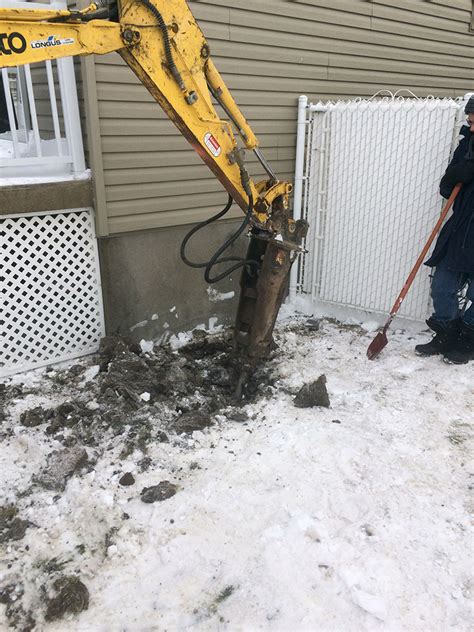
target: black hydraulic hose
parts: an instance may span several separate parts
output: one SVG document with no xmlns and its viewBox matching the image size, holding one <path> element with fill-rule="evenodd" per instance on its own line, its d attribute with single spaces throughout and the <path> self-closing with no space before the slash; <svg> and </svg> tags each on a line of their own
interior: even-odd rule
<svg viewBox="0 0 474 632">
<path fill-rule="evenodd" d="M 219 258 L 222 253 L 236 241 L 249 223 L 253 209 L 253 199 L 250 195 L 248 209 L 246 215 L 242 223 L 234 234 L 233 233 L 207 262 L 193 262 L 188 259 L 185 252 L 187 244 L 192 236 L 201 229 L 222 217 L 229 211 L 234 199 L 229 195 L 228 201 L 225 207 L 215 215 L 208 219 L 198 224 L 189 231 L 184 238 L 180 250 L 180 254 L 181 258 L 186 265 L 195 268 L 205 268 L 205 281 L 211 284 L 223 279 L 237 269 L 246 266 L 254 266 L 259 267 L 260 263 L 253 260 L 249 260 L 239 257 L 225 257 Z M 237 263 L 215 277 L 211 278 L 210 274 L 213 267 L 218 264 L 235 261 Z"/>
<path fill-rule="evenodd" d="M 165 53 L 169 69 L 179 86 L 181 90 L 185 91 L 185 85 L 180 73 L 175 64 L 173 57 L 169 35 L 167 26 L 159 10 L 148 0 L 138 0 L 142 4 L 156 17 L 158 24 L 163 36 Z"/>
<path fill-rule="evenodd" d="M 253 211 L 253 196 L 249 195 L 248 209 L 245 217 L 240 226 L 233 235 L 231 235 L 210 259 L 205 269 L 204 277 L 206 282 L 212 284 L 221 280 L 236 270 L 247 265 L 251 265 L 259 267 L 260 263 L 256 261 L 235 257 L 234 258 L 230 257 L 219 259 L 223 252 L 231 246 L 238 238 L 249 224 Z M 210 276 L 212 268 L 219 263 L 229 262 L 230 261 L 236 261 L 237 263 L 215 277 Z"/>
<path fill-rule="evenodd" d="M 225 207 L 215 215 L 208 219 L 199 223 L 190 230 L 185 236 L 181 244 L 180 253 L 181 258 L 186 265 L 193 268 L 204 268 L 208 266 L 208 262 L 196 263 L 198 262 L 191 262 L 186 256 L 185 252 L 187 244 L 192 236 L 201 229 L 224 216 L 230 209 L 233 202 L 233 199 L 229 194 L 228 201 Z"/>
</svg>

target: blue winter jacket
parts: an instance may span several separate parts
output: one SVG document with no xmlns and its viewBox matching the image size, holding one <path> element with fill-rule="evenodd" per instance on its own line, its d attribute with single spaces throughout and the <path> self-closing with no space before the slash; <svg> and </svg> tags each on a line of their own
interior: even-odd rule
<svg viewBox="0 0 474 632">
<path fill-rule="evenodd" d="M 452 215 L 442 228 L 431 257 L 424 263 L 428 266 L 435 267 L 445 256 L 450 270 L 474 274 L 474 180 L 463 185 L 454 203 Z M 464 126 L 461 131 L 462 138 L 455 152 L 448 168 L 464 160 L 468 149 L 470 138 L 474 135 L 470 132 L 468 127 Z M 443 197 L 448 198 L 455 185 L 443 183 L 444 177 L 440 184 L 440 192 Z"/>
</svg>

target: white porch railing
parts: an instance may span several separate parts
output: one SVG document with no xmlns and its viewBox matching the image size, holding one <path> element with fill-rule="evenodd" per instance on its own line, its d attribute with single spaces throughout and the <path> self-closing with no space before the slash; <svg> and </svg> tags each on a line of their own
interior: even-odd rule
<svg viewBox="0 0 474 632">
<path fill-rule="evenodd" d="M 298 124 L 299 129 L 295 181 L 295 216 L 307 219 L 311 225 L 305 247 L 308 251 L 293 268 L 289 294 L 308 297 L 319 310 L 335 314 L 350 311 L 368 314 L 387 314 L 439 215 L 442 200 L 438 192 L 438 184 L 457 140 L 459 127 L 464 118 L 464 99 L 406 98 L 392 95 L 345 102 L 309 104 L 306 97 L 300 97 Z M 429 270 L 425 267 L 420 272 L 400 312 L 401 317 L 422 321 L 430 312 Z"/>
<path fill-rule="evenodd" d="M 63 58 L 54 62 L 48 61 L 36 65 L 1 69 L 0 98 L 4 100 L 3 107 L 4 115 L 1 120 L 0 139 L 0 184 L 10 183 L 10 179 L 30 177 L 52 177 L 66 178 L 82 174 L 85 170 L 84 156 L 74 68 L 72 58 Z M 8 0 L 0 0 L 0 6 L 6 8 L 62 9 L 66 7 L 66 1 L 41 4 Z"/>
</svg>

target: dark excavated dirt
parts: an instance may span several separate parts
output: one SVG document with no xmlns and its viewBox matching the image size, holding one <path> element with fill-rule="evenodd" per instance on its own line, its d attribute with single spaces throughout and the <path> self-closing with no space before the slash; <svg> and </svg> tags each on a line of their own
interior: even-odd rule
<svg viewBox="0 0 474 632">
<path fill-rule="evenodd" d="M 297 394 L 294 399 L 294 405 L 299 408 L 320 407 L 330 408 L 330 401 L 326 386 L 326 375 L 321 375 L 317 380 L 303 385 Z"/>
<path fill-rule="evenodd" d="M 184 413 L 172 422 L 171 427 L 177 434 L 186 433 L 191 433 L 197 430 L 202 430 L 207 427 L 211 426 L 213 422 L 210 414 L 196 411 L 190 411 L 192 412 Z"/>
<path fill-rule="evenodd" d="M 100 373 L 87 384 L 85 397 L 78 390 L 75 399 L 69 399 L 52 409 L 35 408 L 25 411 L 20 418 L 24 426 L 37 428 L 63 443 L 66 448 L 102 446 L 104 437 L 121 437 L 123 441 L 122 459 L 136 449 L 145 450 L 149 442 L 168 442 L 170 434 L 189 434 L 213 425 L 215 414 L 228 415 L 230 420 L 245 421 L 245 414 L 238 411 L 241 406 L 264 394 L 275 383 L 268 365 L 257 367 L 251 373 L 244 386 L 241 400 L 235 401 L 235 389 L 242 370 L 241 363 L 235 356 L 229 335 L 210 336 L 198 331 L 195 340 L 177 352 L 161 346 L 152 353 L 144 353 L 126 338 L 115 336 L 104 338 L 101 343 L 99 359 Z M 62 371 L 53 378 L 59 391 L 66 384 L 73 387 L 83 378 L 84 367 L 75 364 L 69 371 Z M 47 482 L 44 476 L 39 476 L 43 485 L 60 489 L 64 483 Z M 21 392 L 3 394 L 7 398 L 21 395 Z"/>
<path fill-rule="evenodd" d="M 123 474 L 119 480 L 119 484 L 123 486 L 130 486 L 134 484 L 135 483 L 135 479 L 132 473 L 130 472 L 126 472 L 128 473 Z"/>
<path fill-rule="evenodd" d="M 20 424 L 26 427 L 35 427 L 40 425 L 46 422 L 52 414 L 52 411 L 43 409 L 42 407 L 36 407 L 26 411 L 20 415 Z"/>
<path fill-rule="evenodd" d="M 34 479 L 35 482 L 47 489 L 60 491 L 64 490 L 68 479 L 77 471 L 86 465 L 88 458 L 86 450 L 78 446 L 71 448 L 66 448 L 60 451 L 56 451 L 51 454 L 45 467 Z"/>
<path fill-rule="evenodd" d="M 172 497 L 176 494 L 178 490 L 178 486 L 168 481 L 161 481 L 158 485 L 144 488 L 141 493 L 141 500 L 145 503 L 152 503 L 160 501 L 160 502 Z"/>
<path fill-rule="evenodd" d="M 158 346 L 153 353 L 145 353 L 128 339 L 117 336 L 106 337 L 101 343 L 99 356 L 92 361 L 99 367 L 98 374 L 79 363 L 63 370 L 51 369 L 46 374 L 48 402 L 61 402 L 23 410 L 19 421 L 33 439 L 36 433 L 46 436 L 51 449 L 32 478 L 16 491 L 19 509 L 14 504 L 0 508 L 0 543 L 6 547 L 25 546 L 27 529 L 37 527 L 21 517 L 33 493 L 53 493 L 52 499 L 55 503 L 63 494 L 70 478 L 84 476 L 108 450 L 116 461 L 118 479 L 116 485 L 128 488 L 130 496 L 148 504 L 165 501 L 177 493 L 182 479 L 176 469 L 176 482 L 167 480 L 144 488 L 135 484 L 141 473 L 151 471 L 156 464 L 148 452 L 151 445 L 168 442 L 173 446 L 187 446 L 192 441 L 191 434 L 225 422 L 245 423 L 250 420 L 242 406 L 272 392 L 275 379 L 271 363 L 265 363 L 248 373 L 239 400 L 234 395 L 242 370 L 241 362 L 235 355 L 229 333 L 211 336 L 203 332 L 197 332 L 191 343 L 177 351 Z M 37 567 L 37 583 L 33 605 L 24 596 L 23 582 L 31 582 L 25 575 L 0 578 L 0 603 L 5 604 L 7 621 L 13 630 L 35 630 L 37 616 L 52 621 L 72 616 L 89 607 L 89 591 L 81 579 L 81 564 L 77 558 L 53 560 Z M 7 419 L 8 407 L 30 394 L 40 396 L 44 394 L 21 384 L 0 387 L 0 422 Z M 119 464 L 133 453 L 137 471 L 123 473 Z M 0 437 L 11 438 L 14 433 L 13 425 L 8 423 L 0 425 Z M 15 561 L 26 552 L 12 548 L 11 556 Z M 90 546 L 86 540 L 76 547 L 79 555 Z M 197 462 L 190 469 L 201 467 Z M 129 519 L 124 511 L 123 520 Z"/>
<path fill-rule="evenodd" d="M 18 515 L 18 509 L 14 506 L 6 506 L 4 507 L 0 507 L 0 544 L 7 543 L 7 542 L 21 540 L 24 536 L 29 525 L 29 522 L 21 519 Z"/>
<path fill-rule="evenodd" d="M 77 576 L 62 576 L 54 581 L 53 586 L 54 596 L 46 598 L 46 610 L 45 617 L 46 621 L 52 621 L 62 618 L 67 614 L 76 614 L 89 608 L 89 591 L 83 582 Z"/>
</svg>

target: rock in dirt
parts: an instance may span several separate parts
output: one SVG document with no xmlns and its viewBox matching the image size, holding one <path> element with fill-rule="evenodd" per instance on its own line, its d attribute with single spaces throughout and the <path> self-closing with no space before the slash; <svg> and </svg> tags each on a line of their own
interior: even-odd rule
<svg viewBox="0 0 474 632">
<path fill-rule="evenodd" d="M 186 433 L 189 434 L 195 431 L 199 431 L 214 424 L 209 414 L 195 411 L 189 411 L 191 412 L 184 413 L 172 422 L 172 429 L 178 434 Z"/>
<path fill-rule="evenodd" d="M 153 503 L 159 501 L 163 501 L 175 495 L 178 490 L 178 486 L 168 481 L 161 481 L 158 485 L 144 488 L 141 493 L 141 500 L 145 503 Z"/>
<path fill-rule="evenodd" d="M 65 489 L 67 481 L 75 472 L 86 465 L 88 458 L 86 450 L 80 446 L 76 446 L 51 453 L 48 458 L 47 465 L 41 473 L 33 480 L 47 489 L 61 491 Z"/>
<path fill-rule="evenodd" d="M 302 387 L 295 397 L 294 401 L 294 405 L 299 408 L 320 407 L 325 407 L 327 408 L 331 405 L 326 387 L 326 377 L 323 373 L 317 380 L 303 385 Z"/>
<path fill-rule="evenodd" d="M 77 614 L 89 608 L 89 592 L 86 586 L 77 576 L 72 575 L 61 577 L 54 581 L 53 588 L 56 594 L 52 597 L 47 599 L 45 617 L 46 621 L 53 621 L 61 618 L 66 614 Z"/>
<path fill-rule="evenodd" d="M 228 420 L 240 423 L 243 423 L 249 421 L 249 416 L 247 412 L 243 410 L 236 409 L 232 409 L 230 410 L 225 413 Z"/>
<path fill-rule="evenodd" d="M 3 507 L 0 507 L 0 543 L 5 543 L 19 540 L 23 538 L 29 525 L 28 521 L 23 520 L 18 517 L 18 509 L 14 506 L 7 506 Z"/>
<path fill-rule="evenodd" d="M 20 424 L 26 427 L 35 427 L 47 422 L 52 415 L 52 410 L 46 410 L 40 406 L 27 410 L 20 415 Z"/>
<path fill-rule="evenodd" d="M 316 318 L 309 318 L 306 322 L 306 326 L 308 330 L 313 331 L 319 331 L 321 322 L 320 319 Z"/>
<path fill-rule="evenodd" d="M 123 486 L 130 486 L 134 484 L 135 480 L 131 472 L 125 472 L 119 480 L 119 484 Z"/>
</svg>

